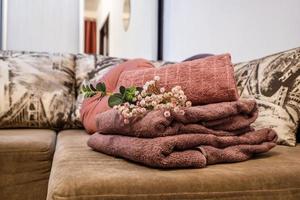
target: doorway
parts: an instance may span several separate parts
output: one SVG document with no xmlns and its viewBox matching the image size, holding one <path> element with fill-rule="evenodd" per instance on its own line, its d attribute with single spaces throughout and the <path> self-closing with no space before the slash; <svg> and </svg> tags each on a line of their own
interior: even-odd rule
<svg viewBox="0 0 300 200">
<path fill-rule="evenodd" d="M 99 31 L 99 37 L 100 35 L 99 42 L 99 54 L 107 56 L 109 55 L 109 15 L 108 15 L 105 21 Z"/>
</svg>

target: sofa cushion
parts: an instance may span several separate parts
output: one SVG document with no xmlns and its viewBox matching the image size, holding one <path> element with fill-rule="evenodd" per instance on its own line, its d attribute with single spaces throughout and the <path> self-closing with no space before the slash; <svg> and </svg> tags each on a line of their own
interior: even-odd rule
<svg viewBox="0 0 300 200">
<path fill-rule="evenodd" d="M 83 130 L 71 130 L 59 132 L 53 165 L 50 177 L 47 200 L 94 200 L 99 199 L 103 200 L 112 199 L 152 199 L 221 199 L 252 199 L 300 199 L 300 156 L 300 146 L 294 147 L 279 146 L 268 153 L 259 156 L 254 159 L 244 162 L 239 163 L 214 165 L 201 169 L 165 170 L 154 169 L 143 166 L 96 152 L 91 150 L 86 143 L 89 136 Z"/>
<path fill-rule="evenodd" d="M 255 128 L 263 128 L 267 127 L 272 128 L 278 133 L 279 138 L 278 143 L 293 146 L 296 144 L 296 135 L 300 117 L 300 47 L 247 62 L 240 63 L 235 65 L 235 74 L 240 96 L 243 98 L 254 98 L 257 100 L 260 112 L 258 118 L 254 124 Z"/>
<path fill-rule="evenodd" d="M 0 51 L 0 128 L 43 128 L 60 129 L 72 127 L 71 117 L 75 101 L 75 76 L 74 71 L 75 65 L 74 56 L 70 54 L 60 54 L 40 53 L 26 52 L 4 51 Z"/>
<path fill-rule="evenodd" d="M 52 159 L 55 147 L 56 133 L 50 130 L 34 129 L 25 129 L 27 130 L 15 129 L 8 130 L 0 130 L 0 199 L 19 200 L 42 200 L 46 199 L 48 180 L 50 172 Z"/>
</svg>

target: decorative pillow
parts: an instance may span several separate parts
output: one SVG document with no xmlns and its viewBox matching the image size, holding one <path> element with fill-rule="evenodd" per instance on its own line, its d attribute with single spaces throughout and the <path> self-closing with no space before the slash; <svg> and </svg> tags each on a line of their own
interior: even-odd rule
<svg viewBox="0 0 300 200">
<path fill-rule="evenodd" d="M 73 120 L 78 128 L 82 128 L 83 126 L 80 119 L 80 111 L 83 101 L 84 100 L 83 95 L 80 94 L 80 89 L 83 84 L 83 83 L 87 81 L 91 83 L 95 83 L 99 80 L 114 67 L 119 64 L 124 62 L 128 60 L 127 59 L 112 57 L 111 57 L 100 55 L 77 54 L 79 55 L 76 55 L 76 89 L 77 93 L 76 108 L 73 116 Z M 172 63 L 171 62 L 159 61 L 151 61 L 151 62 L 155 67 L 159 67 L 168 64 Z"/>
<path fill-rule="evenodd" d="M 212 56 L 201 59 L 168 65 L 157 69 L 153 68 L 141 70 L 130 71 L 126 71 L 121 74 L 118 85 L 128 87 L 135 85 L 136 86 L 142 86 L 148 81 L 153 79 L 153 77 L 157 75 L 161 77 L 160 83 L 160 87 L 164 87 L 168 90 L 177 85 L 180 85 L 183 89 L 188 99 L 195 105 L 237 100 L 239 98 L 234 78 L 234 74 L 233 67 L 231 63 L 231 58 L 229 54 L 222 54 L 224 55 Z"/>
<path fill-rule="evenodd" d="M 248 62 L 240 63 L 235 65 L 235 75 L 240 96 L 243 98 L 255 98 L 258 103 L 260 112 L 258 118 L 254 124 L 254 126 L 258 128 L 269 127 L 277 131 L 279 138 L 278 143 L 295 147 L 296 141 L 296 136 L 297 128 L 299 123 L 300 107 L 300 48 L 296 48 L 294 49 L 279 53 L 259 59 Z"/>
<path fill-rule="evenodd" d="M 58 54 L 40 53 L 26 52 L 0 51 L 0 128 L 46 128 L 57 129 L 72 128 L 72 123 L 71 118 L 74 107 L 75 99 L 75 83 L 74 66 L 75 68 L 74 56 L 70 54 Z"/>
</svg>

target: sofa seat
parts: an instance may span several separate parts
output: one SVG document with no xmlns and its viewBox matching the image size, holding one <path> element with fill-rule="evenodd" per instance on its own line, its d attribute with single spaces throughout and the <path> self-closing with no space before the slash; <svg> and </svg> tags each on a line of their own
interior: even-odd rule
<svg viewBox="0 0 300 200">
<path fill-rule="evenodd" d="M 0 132 L 0 200 L 46 200 L 47 188 L 49 176 L 51 169 L 51 165 L 55 147 L 56 137 L 56 133 L 50 130 L 32 129 L 9 129 L 11 130 L 2 129 Z"/>
<path fill-rule="evenodd" d="M 300 199 L 300 146 L 292 147 L 278 146 L 268 153 L 258 156 L 254 159 L 244 162 L 239 163 L 214 165 L 201 169 L 165 170 L 154 169 L 129 162 L 123 159 L 111 157 L 91 150 L 86 143 L 89 136 L 82 130 L 69 130 L 58 133 L 57 144 L 49 184 L 47 200 L 117 200 L 121 199 L 132 200 L 141 199 L 145 200 L 166 199 L 174 200 L 179 199 L 222 199 L 231 200 L 260 199 L 264 200 L 269 199 L 275 200 L 282 199 L 286 200 L 293 199 L 297 200 Z"/>
</svg>

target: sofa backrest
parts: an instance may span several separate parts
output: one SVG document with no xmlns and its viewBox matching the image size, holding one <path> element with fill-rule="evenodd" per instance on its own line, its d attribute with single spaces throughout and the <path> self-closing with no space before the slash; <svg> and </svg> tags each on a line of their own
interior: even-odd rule
<svg viewBox="0 0 300 200">
<path fill-rule="evenodd" d="M 127 60 L 125 59 L 99 55 L 77 54 L 43 53 L 12 51 L 0 51 L 0 128 L 47 128 L 54 129 L 83 128 L 80 119 L 79 112 L 83 99 L 80 93 L 80 88 L 85 81 L 95 82 L 116 65 Z M 155 67 L 160 67 L 167 64 L 171 64 L 173 62 L 159 61 L 151 61 Z M 300 141 L 299 127 L 298 129 L 297 140 Z"/>
<path fill-rule="evenodd" d="M 28 52 L 8 51 L 0 51 L 0 128 L 43 128 L 58 129 L 73 128 L 72 115 L 75 104 L 75 57 L 71 54 L 57 54 Z"/>
<path fill-rule="evenodd" d="M 298 129 L 296 137 L 297 135 L 297 142 L 300 143 L 300 126 L 298 126 Z"/>
</svg>

